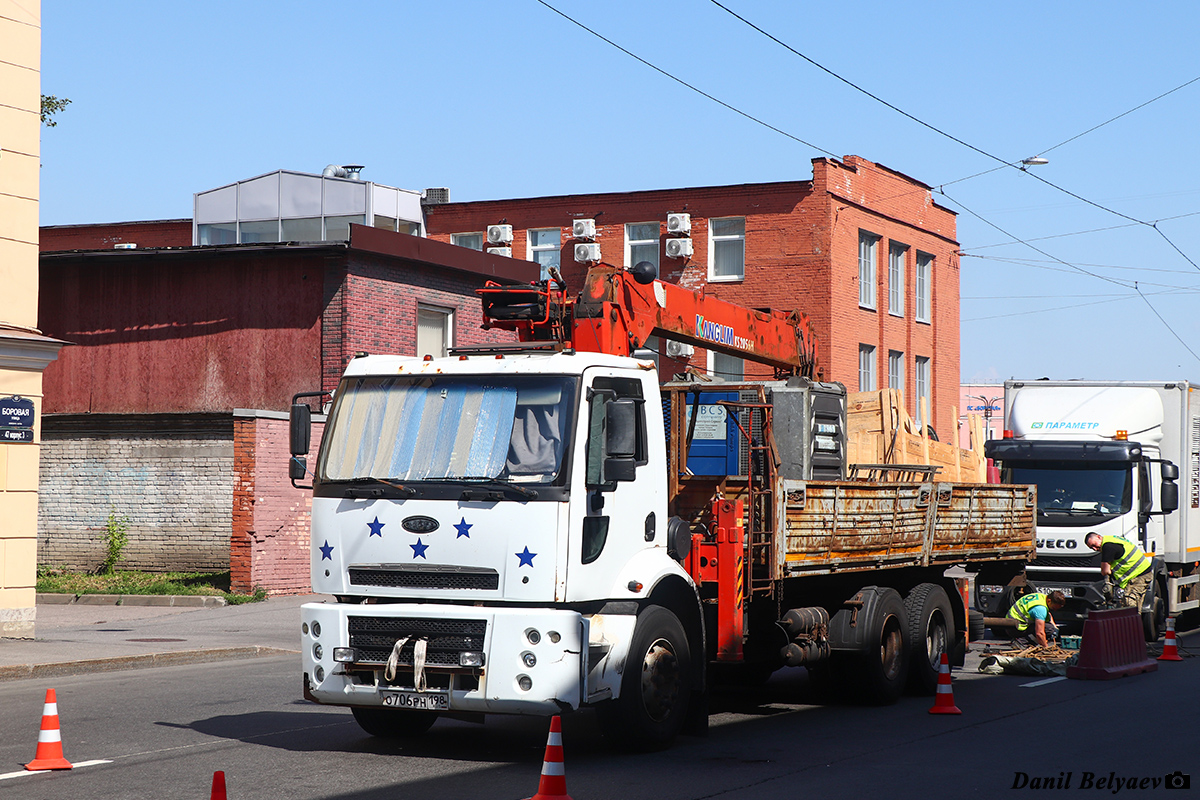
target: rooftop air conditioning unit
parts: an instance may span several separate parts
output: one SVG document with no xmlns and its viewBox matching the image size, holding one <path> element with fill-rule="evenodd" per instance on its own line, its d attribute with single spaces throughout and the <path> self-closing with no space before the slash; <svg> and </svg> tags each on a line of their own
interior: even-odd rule
<svg viewBox="0 0 1200 800">
<path fill-rule="evenodd" d="M 577 219 L 573 222 L 572 229 L 572 236 L 575 238 L 595 238 L 596 234 L 596 227 L 594 219 Z"/>
<path fill-rule="evenodd" d="M 679 359 L 691 358 L 695 350 L 692 345 L 672 340 L 668 340 L 665 344 L 665 352 L 668 357 Z"/>
<path fill-rule="evenodd" d="M 498 245 L 509 244 L 513 241 L 513 230 L 511 225 L 502 224 L 496 225 L 488 225 L 486 233 L 488 244 Z"/>
<path fill-rule="evenodd" d="M 599 244 L 591 243 L 581 243 L 574 246 L 574 260 L 579 263 L 586 263 L 599 262 L 601 257 Z"/>
<path fill-rule="evenodd" d="M 512 256 L 512 247 L 490 247 L 486 249 L 489 254 L 511 258 Z"/>
<path fill-rule="evenodd" d="M 690 233 L 691 227 L 690 214 L 684 213 L 669 213 L 667 216 L 667 232 L 673 234 L 685 234 Z"/>
<path fill-rule="evenodd" d="M 689 238 L 679 238 L 675 239 L 667 239 L 665 246 L 666 257 L 675 259 L 692 257 L 693 251 L 693 241 Z"/>
</svg>

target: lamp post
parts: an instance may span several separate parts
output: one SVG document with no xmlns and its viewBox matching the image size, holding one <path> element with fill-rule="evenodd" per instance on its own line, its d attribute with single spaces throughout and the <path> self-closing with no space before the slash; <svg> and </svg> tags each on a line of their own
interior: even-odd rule
<svg viewBox="0 0 1200 800">
<path fill-rule="evenodd" d="M 984 418 L 984 425 L 988 439 L 992 438 L 992 431 L 990 427 L 990 420 L 992 415 L 993 405 L 1002 400 L 1004 396 L 991 397 L 968 395 L 968 399 L 975 399 L 980 401 L 983 405 L 982 409 Z"/>
</svg>

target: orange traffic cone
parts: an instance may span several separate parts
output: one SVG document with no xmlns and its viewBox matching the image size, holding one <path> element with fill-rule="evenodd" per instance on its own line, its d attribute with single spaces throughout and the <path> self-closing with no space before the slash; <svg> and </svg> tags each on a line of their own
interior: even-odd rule
<svg viewBox="0 0 1200 800">
<path fill-rule="evenodd" d="M 40 731 L 34 760 L 25 765 L 25 769 L 32 771 L 44 770 L 71 769 L 73 765 L 65 759 L 62 748 L 55 689 L 47 689 Z"/>
<path fill-rule="evenodd" d="M 553 716 L 551 723 L 538 790 L 536 794 L 526 800 L 550 800 L 554 798 L 563 798 L 567 800 L 571 800 L 570 796 L 566 794 L 560 716 Z"/>
<path fill-rule="evenodd" d="M 941 656 L 936 694 L 934 706 L 929 709 L 929 714 L 962 714 L 961 710 L 954 703 L 952 688 L 952 682 L 947 653 L 943 652 Z"/>
<path fill-rule="evenodd" d="M 222 771 L 214 771 L 210 800 L 227 800 L 225 780 L 225 773 Z"/>
<path fill-rule="evenodd" d="M 1180 661 L 1184 660 L 1178 654 L 1175 630 L 1175 618 L 1172 616 L 1167 618 L 1167 629 L 1165 635 L 1165 640 L 1162 654 L 1158 658 L 1159 661 Z"/>
</svg>

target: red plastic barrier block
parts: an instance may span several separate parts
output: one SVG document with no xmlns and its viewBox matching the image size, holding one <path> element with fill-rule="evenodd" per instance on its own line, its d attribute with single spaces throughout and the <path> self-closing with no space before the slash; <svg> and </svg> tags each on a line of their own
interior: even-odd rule
<svg viewBox="0 0 1200 800">
<path fill-rule="evenodd" d="M 1157 661 L 1149 657 L 1139 613 L 1133 608 L 1090 611 L 1085 621 L 1077 664 L 1067 668 L 1067 678 L 1090 680 L 1105 680 L 1157 670 Z"/>
</svg>

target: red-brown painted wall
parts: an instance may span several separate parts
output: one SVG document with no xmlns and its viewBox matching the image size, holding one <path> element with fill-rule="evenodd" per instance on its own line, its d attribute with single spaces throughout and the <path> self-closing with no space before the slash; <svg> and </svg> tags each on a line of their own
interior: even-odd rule
<svg viewBox="0 0 1200 800">
<path fill-rule="evenodd" d="M 286 409 L 293 393 L 319 387 L 323 257 L 292 252 L 286 255 L 263 252 L 210 257 L 191 253 L 155 254 L 138 250 L 110 254 L 106 257 L 44 256 L 41 265 L 39 317 L 43 331 L 72 343 L 44 374 L 45 413 L 131 413 L 225 411 L 235 408 Z"/>
<path fill-rule="evenodd" d="M 140 248 L 186 247 L 192 245 L 192 219 L 178 219 L 98 224 L 55 226 L 45 226 L 40 229 L 40 252 L 80 250 L 97 250 L 112 249 L 118 244 L 135 244 Z"/>
</svg>

